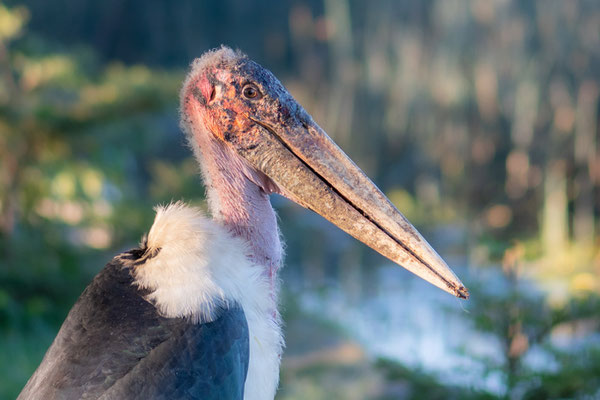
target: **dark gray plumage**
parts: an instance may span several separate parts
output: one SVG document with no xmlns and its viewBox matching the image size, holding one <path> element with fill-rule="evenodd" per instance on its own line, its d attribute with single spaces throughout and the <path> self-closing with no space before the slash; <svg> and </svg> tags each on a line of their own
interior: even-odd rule
<svg viewBox="0 0 600 400">
<path fill-rule="evenodd" d="M 220 309 L 214 322 L 195 324 L 183 318 L 165 318 L 159 315 L 153 305 L 144 299 L 145 293 L 133 284 L 132 269 L 138 260 L 148 256 L 143 249 L 136 249 L 114 258 L 95 278 L 85 290 L 69 314 L 36 373 L 31 377 L 18 399 L 238 399 L 242 399 L 249 358 L 248 328 L 243 310 L 237 306 Z"/>
</svg>

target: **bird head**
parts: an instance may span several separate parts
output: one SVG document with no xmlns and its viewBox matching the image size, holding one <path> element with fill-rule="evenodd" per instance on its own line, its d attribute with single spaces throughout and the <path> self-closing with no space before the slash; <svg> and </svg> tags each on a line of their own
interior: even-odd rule
<svg viewBox="0 0 600 400">
<path fill-rule="evenodd" d="M 349 234 L 413 273 L 444 290 L 460 298 L 468 298 L 468 291 L 448 266 L 412 225 L 375 185 L 329 137 L 294 99 L 273 74 L 241 53 L 223 47 L 207 53 L 195 61 L 181 92 L 181 109 L 183 125 L 191 140 L 200 144 L 205 138 L 201 135 L 209 135 L 211 140 L 236 157 L 236 162 L 248 170 L 247 177 L 267 193 L 278 193 L 319 214 Z"/>
</svg>

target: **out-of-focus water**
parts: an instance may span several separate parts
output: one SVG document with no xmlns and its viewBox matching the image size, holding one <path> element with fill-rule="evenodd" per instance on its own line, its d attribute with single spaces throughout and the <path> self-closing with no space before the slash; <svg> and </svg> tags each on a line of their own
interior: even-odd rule
<svg viewBox="0 0 600 400">
<path fill-rule="evenodd" d="M 384 357 L 399 361 L 405 365 L 435 374 L 443 382 L 477 388 L 500 394 L 505 392 L 505 380 L 499 371 L 490 371 L 489 364 L 503 365 L 503 350 L 498 338 L 474 327 L 467 302 L 455 298 L 392 263 L 383 263 L 369 272 L 368 277 L 354 270 L 338 271 L 332 276 L 324 276 L 324 284 L 296 277 L 290 289 L 296 298 L 303 312 L 328 319 L 344 329 L 352 339 L 360 343 L 371 358 Z M 449 261 L 457 275 L 465 282 L 476 282 L 490 294 L 501 295 L 508 288 L 499 268 L 467 268 L 466 256 Z M 529 349 L 524 360 L 527 365 L 539 371 L 553 369 L 556 364 L 549 353 L 538 346 Z M 477 296 L 472 296 L 468 302 L 478 302 Z"/>
<path fill-rule="evenodd" d="M 397 360 L 408 366 L 435 373 L 444 381 L 481 388 L 500 393 L 504 391 L 501 377 L 496 374 L 486 374 L 482 364 L 474 360 L 476 356 L 501 361 L 500 345 L 494 337 L 476 331 L 471 323 L 463 302 L 417 278 L 413 278 L 409 273 L 392 264 L 387 264 L 377 268 L 373 292 L 357 297 L 355 293 L 347 293 L 341 285 L 332 285 L 326 289 L 304 290 L 299 294 L 299 302 L 303 311 L 312 314 L 326 317 L 343 327 L 353 339 L 361 343 L 372 357 L 384 357 Z M 459 276 L 465 276 L 466 268 L 456 269 Z"/>
</svg>

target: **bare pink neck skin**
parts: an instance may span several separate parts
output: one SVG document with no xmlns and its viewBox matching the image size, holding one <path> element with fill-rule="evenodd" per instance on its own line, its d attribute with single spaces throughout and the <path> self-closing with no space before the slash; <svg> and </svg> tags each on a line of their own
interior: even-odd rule
<svg viewBox="0 0 600 400">
<path fill-rule="evenodd" d="M 198 146 L 194 146 L 197 157 L 201 164 L 202 171 L 207 190 L 209 207 L 214 219 L 220 222 L 230 230 L 233 234 L 246 240 L 250 246 L 248 258 L 253 262 L 264 267 L 264 272 L 269 278 L 273 295 L 275 298 L 277 286 L 277 272 L 280 267 L 283 253 L 275 213 L 270 203 L 268 194 L 255 182 L 261 178 L 233 151 L 206 132 L 194 132 L 194 137 Z"/>
</svg>

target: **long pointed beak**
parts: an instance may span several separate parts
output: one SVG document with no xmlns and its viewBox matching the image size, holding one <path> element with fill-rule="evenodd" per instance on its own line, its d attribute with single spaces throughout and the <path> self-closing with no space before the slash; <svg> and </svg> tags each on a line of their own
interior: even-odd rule
<svg viewBox="0 0 600 400">
<path fill-rule="evenodd" d="M 257 131 L 260 138 L 258 145 L 237 150 L 255 168 L 261 171 L 277 184 L 283 195 L 303 206 L 316 212 L 352 236 L 413 273 L 445 291 L 465 300 L 469 295 L 468 291 L 449 267 L 412 225 L 373 183 L 306 113 L 289 124 L 273 126 L 250 117 L 259 127 Z"/>
</svg>

